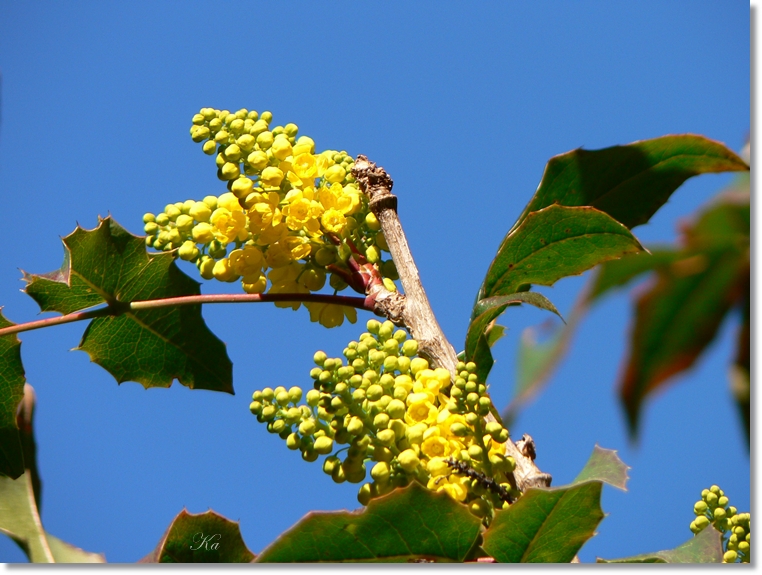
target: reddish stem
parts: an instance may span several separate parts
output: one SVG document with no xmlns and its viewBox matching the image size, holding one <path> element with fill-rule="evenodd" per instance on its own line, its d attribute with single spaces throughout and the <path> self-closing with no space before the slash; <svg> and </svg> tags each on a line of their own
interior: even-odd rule
<svg viewBox="0 0 762 575">
<path fill-rule="evenodd" d="M 57 325 L 107 316 L 115 316 L 125 312 L 159 308 L 173 306 L 213 303 L 297 302 L 334 304 L 352 307 L 369 311 L 373 311 L 373 303 L 366 298 L 325 294 L 305 294 L 283 293 L 281 294 L 214 294 L 186 296 L 153 300 L 137 301 L 116 307 L 108 306 L 83 312 L 78 312 L 56 317 L 13 325 L 5 328 L 0 329 L 0 337 L 13 334 Z"/>
</svg>

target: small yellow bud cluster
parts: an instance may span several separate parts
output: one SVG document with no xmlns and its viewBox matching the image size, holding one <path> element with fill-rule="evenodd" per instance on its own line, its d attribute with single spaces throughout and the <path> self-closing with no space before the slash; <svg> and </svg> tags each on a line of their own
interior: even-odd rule
<svg viewBox="0 0 762 575">
<path fill-rule="evenodd" d="M 382 253 L 389 250 L 377 219 L 368 209 L 368 202 L 351 173 L 355 160 L 344 151 L 327 150 L 316 154 L 314 141 L 306 136 L 298 136 L 298 127 L 293 123 L 272 127 L 272 113 L 241 110 L 234 112 L 203 107 L 192 119 L 191 138 L 201 144 L 206 154 L 215 156 L 218 178 L 227 183 L 227 192 L 198 201 L 190 200 L 167 205 L 162 213 L 144 215 L 147 246 L 176 253 L 178 257 L 196 264 L 202 277 L 227 282 L 240 281 L 246 293 L 310 293 L 323 289 L 327 282 L 336 293 L 350 286 L 364 294 L 356 285 L 350 285 L 354 270 L 347 263 L 354 251 L 375 266 L 388 289 L 396 291 L 397 272 L 392 259 L 382 260 Z M 330 304 L 305 303 L 313 320 L 327 327 L 341 325 L 345 317 L 353 324 L 357 320 L 354 308 Z M 276 303 L 297 310 L 301 303 Z"/>
<path fill-rule="evenodd" d="M 701 494 L 703 498 L 694 504 L 694 512 L 697 517 L 690 523 L 690 529 L 696 535 L 710 524 L 723 534 L 723 541 L 726 549 L 723 559 L 723 563 L 732 563 L 739 562 L 750 563 L 750 513 L 738 513 L 736 508 L 729 505 L 729 501 L 722 490 L 715 484 L 708 489 L 704 489 Z"/>
<path fill-rule="evenodd" d="M 373 498 L 416 480 L 434 491 L 444 491 L 455 500 L 466 503 L 474 514 L 489 523 L 495 509 L 508 505 L 496 492 L 511 491 L 506 475 L 514 470 L 515 462 L 504 454 L 509 432 L 496 422 L 486 423 L 484 418 L 490 407 L 485 386 L 477 381 L 474 363 L 458 364 L 458 375 L 452 384 L 450 372 L 441 368 L 431 369 L 427 361 L 417 356 L 418 342 L 388 321 L 369 320 L 366 332 L 344 349 L 344 358 L 330 358 L 321 350 L 314 355 L 316 366 L 310 373 L 315 387 L 306 394 L 306 405 L 298 406 L 291 399 L 301 395 L 299 388 L 255 391 L 250 408 L 260 422 L 267 422 L 268 430 L 285 439 L 289 449 L 300 450 L 304 460 L 313 461 L 320 455 L 328 455 L 322 468 L 337 482 L 362 483 L 368 471 L 371 479 L 359 488 L 358 499 L 364 506 Z M 479 473 L 467 474 L 459 473 L 455 462 Z M 484 477 L 488 477 L 500 490 L 486 489 Z M 335 445 L 349 446 L 332 453 Z"/>
</svg>

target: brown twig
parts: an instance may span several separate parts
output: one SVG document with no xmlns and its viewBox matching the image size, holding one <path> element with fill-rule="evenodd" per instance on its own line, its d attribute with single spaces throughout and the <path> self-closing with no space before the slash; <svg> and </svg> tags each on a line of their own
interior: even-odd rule
<svg viewBox="0 0 762 575">
<path fill-rule="evenodd" d="M 404 295 L 387 291 L 382 282 L 371 282 L 367 289 L 368 296 L 375 302 L 375 311 L 384 315 L 397 324 L 405 325 L 419 344 L 419 354 L 429 360 L 433 366 L 446 368 L 455 376 L 458 362 L 456 352 L 447 339 L 437 321 L 424 290 L 397 213 L 397 197 L 391 193 L 393 181 L 383 168 L 369 161 L 367 157 L 359 155 L 351 172 L 368 198 L 370 209 L 378 219 L 404 289 Z M 521 492 L 530 487 L 550 487 L 551 476 L 540 471 L 534 463 L 533 459 L 524 454 L 510 439 L 506 444 L 506 455 L 513 457 L 517 465 L 510 480 Z M 490 413 L 486 419 L 493 421 L 497 419 Z"/>
</svg>

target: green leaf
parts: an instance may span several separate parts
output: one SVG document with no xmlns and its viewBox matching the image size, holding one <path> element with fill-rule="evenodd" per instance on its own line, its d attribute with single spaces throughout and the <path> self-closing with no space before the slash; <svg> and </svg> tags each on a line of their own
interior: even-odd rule
<svg viewBox="0 0 762 575">
<path fill-rule="evenodd" d="M 644 249 L 626 227 L 606 214 L 593 208 L 552 205 L 527 216 L 518 227 L 506 237 L 489 269 L 485 279 L 481 299 L 515 293 L 522 284 L 536 284 L 550 286 L 563 277 L 580 274 L 600 263 L 632 253 L 640 252 Z"/>
<path fill-rule="evenodd" d="M 566 206 L 590 206 L 606 213 L 629 228 L 646 223 L 680 185 L 689 178 L 700 174 L 750 170 L 747 163 L 721 143 L 697 135 L 686 134 L 666 136 L 593 151 L 578 149 L 552 158 L 548 163 L 537 191 L 518 220 L 517 226 L 532 213 L 554 204 Z"/>
<path fill-rule="evenodd" d="M 238 522 L 232 521 L 210 510 L 200 514 L 190 514 L 184 508 L 175 518 L 154 550 L 138 562 L 143 563 L 249 563 L 256 557 L 246 546 L 242 538 Z"/>
<path fill-rule="evenodd" d="M 467 361 L 475 361 L 479 370 L 477 374 L 481 381 L 485 381 L 493 363 L 492 356 L 490 350 L 491 345 L 485 335 L 494 329 L 494 320 L 510 305 L 525 303 L 550 311 L 561 317 L 554 305 L 542 294 L 527 291 L 508 295 L 491 297 L 478 301 L 474 307 L 473 314 L 467 333 L 465 350 Z"/>
<path fill-rule="evenodd" d="M 17 423 L 26 471 L 18 478 L 14 479 L 0 476 L 0 531 L 13 539 L 21 548 L 33 563 L 91 563 L 106 562 L 102 555 L 87 552 L 71 545 L 45 532 L 40 519 L 41 482 L 37 471 L 36 446 L 34 436 L 33 417 L 36 401 L 36 395 L 31 385 L 24 384 L 23 398 L 18 407 Z"/>
<path fill-rule="evenodd" d="M 129 233 L 109 217 L 101 221 L 98 227 L 92 230 L 77 229 L 63 240 L 66 253 L 62 269 L 43 276 L 25 274 L 26 290 L 39 304 L 42 310 L 69 313 L 99 304 L 107 304 L 115 315 L 96 318 L 88 326 L 78 348 L 88 353 L 91 359 L 109 371 L 118 382 L 135 381 L 146 387 L 169 387 L 175 378 L 188 388 L 232 392 L 232 366 L 223 343 L 212 334 L 201 317 L 201 305 L 188 305 L 131 311 L 129 307 L 130 302 L 200 294 L 199 284 L 180 271 L 169 253 L 147 253 L 143 239 Z"/>
<path fill-rule="evenodd" d="M 105 555 L 85 551 L 61 540 L 47 533 L 47 540 L 54 559 L 56 563 L 106 563 Z"/>
<path fill-rule="evenodd" d="M 629 478 L 626 471 L 630 469 L 618 456 L 616 450 L 605 449 L 595 445 L 594 450 L 585 466 L 572 483 L 575 484 L 593 480 L 601 481 L 620 489 L 626 491 L 626 483 Z"/>
<path fill-rule="evenodd" d="M 709 526 L 683 544 L 674 549 L 643 554 L 626 558 L 607 560 L 598 558 L 597 563 L 721 563 L 723 558 L 722 535 L 711 526 Z"/>
<path fill-rule="evenodd" d="M 0 531 L 11 537 L 25 552 L 33 563 L 51 563 L 55 561 L 40 519 L 39 513 L 35 503 L 34 492 L 31 479 L 29 473 L 24 473 L 18 478 L 0 477 Z"/>
<path fill-rule="evenodd" d="M 643 293 L 636 302 L 635 323 L 630 340 L 629 355 L 620 385 L 620 396 L 626 411 L 630 431 L 633 436 L 637 433 L 641 406 L 646 396 L 658 389 L 673 376 L 689 368 L 713 339 L 726 314 L 742 294 L 744 287 L 739 278 L 748 264 L 748 255 L 733 249 L 721 249 L 713 252 L 700 253 L 675 262 L 669 269 L 657 272 L 658 279 L 649 290 Z"/>
<path fill-rule="evenodd" d="M 474 545 L 480 532 L 480 521 L 468 511 L 467 507 L 454 501 L 444 493 L 435 493 L 414 482 L 404 489 L 397 489 L 385 496 L 372 500 L 366 508 L 353 512 L 311 512 L 277 539 L 258 556 L 256 562 L 402 562 L 423 559 L 435 561 L 462 562 Z"/>
<path fill-rule="evenodd" d="M 594 535 L 597 526 L 604 516 L 600 506 L 602 483 L 597 480 L 571 486 L 547 489 L 529 489 L 507 509 L 497 511 L 491 525 L 484 535 L 483 549 L 500 563 L 567 563 L 571 561 L 585 542 Z"/>
<path fill-rule="evenodd" d="M 24 473 L 24 462 L 16 418 L 17 408 L 24 394 L 25 377 L 20 352 L 21 341 L 14 334 L 0 337 L 0 475 L 5 475 L 17 479 Z M 4 317 L 0 306 L 0 329 L 14 325 Z"/>
</svg>

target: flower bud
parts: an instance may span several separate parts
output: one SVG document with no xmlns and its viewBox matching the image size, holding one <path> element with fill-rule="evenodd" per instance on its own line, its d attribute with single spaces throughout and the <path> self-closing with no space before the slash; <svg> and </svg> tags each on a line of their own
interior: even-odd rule
<svg viewBox="0 0 762 575">
<path fill-rule="evenodd" d="M 274 156 L 280 160 L 285 160 L 288 156 L 292 155 L 292 147 L 287 137 L 283 136 L 277 136 L 274 140 L 272 144 L 272 152 Z"/>
<path fill-rule="evenodd" d="M 694 506 L 694 512 L 698 517 L 698 515 L 702 515 L 707 511 L 708 507 L 706 503 L 702 500 L 703 501 L 698 501 Z"/>
<path fill-rule="evenodd" d="M 389 415 L 386 413 L 380 413 L 375 416 L 373 421 L 373 425 L 378 429 L 385 429 L 388 427 L 390 419 Z"/>
<path fill-rule="evenodd" d="M 256 141 L 259 146 L 262 150 L 267 150 L 273 145 L 274 141 L 274 137 L 271 131 L 265 131 L 260 133 L 256 137 Z"/>
<path fill-rule="evenodd" d="M 738 557 L 738 555 L 736 551 L 731 550 L 724 552 L 723 559 L 723 563 L 735 563 Z"/>
<path fill-rule="evenodd" d="M 389 446 L 394 442 L 395 438 L 395 432 L 391 429 L 385 429 L 378 432 L 376 436 L 378 441 L 385 446 Z"/>
<path fill-rule="evenodd" d="M 272 166 L 268 166 L 263 170 L 261 174 L 260 179 L 265 186 L 272 187 L 278 187 L 283 180 L 284 176 L 283 172 L 278 168 Z"/>
<path fill-rule="evenodd" d="M 468 447 L 468 453 L 470 458 L 477 461 L 481 461 L 484 455 L 483 449 L 478 445 L 472 445 Z"/>
<path fill-rule="evenodd" d="M 327 355 L 322 351 L 318 351 L 314 354 L 313 359 L 313 361 L 319 366 L 323 367 L 325 362 L 327 358 Z"/>
<path fill-rule="evenodd" d="M 316 439 L 314 445 L 314 450 L 319 454 L 323 455 L 327 454 L 331 452 L 333 448 L 333 439 L 327 436 L 323 436 Z"/>
<path fill-rule="evenodd" d="M 305 419 L 299 426 L 299 433 L 305 436 L 311 435 L 315 432 L 316 426 L 314 419 Z"/>
<path fill-rule="evenodd" d="M 364 429 L 364 425 L 361 419 L 355 416 L 353 416 L 350 420 L 347 426 L 347 430 L 350 434 L 354 435 L 358 435 L 362 433 Z"/>
</svg>

